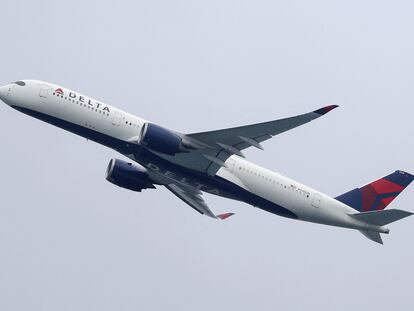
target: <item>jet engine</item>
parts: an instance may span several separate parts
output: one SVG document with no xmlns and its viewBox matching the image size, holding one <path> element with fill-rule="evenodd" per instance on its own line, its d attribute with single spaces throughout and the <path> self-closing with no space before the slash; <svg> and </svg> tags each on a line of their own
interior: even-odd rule
<svg viewBox="0 0 414 311">
<path fill-rule="evenodd" d="M 142 145 L 154 151 L 169 155 L 174 155 L 181 152 L 189 152 L 183 144 L 183 140 L 180 136 L 169 130 L 155 124 L 151 123 L 145 123 L 142 130 L 139 142 Z"/>
<path fill-rule="evenodd" d="M 134 191 L 138 191 L 139 192 L 144 189 L 151 188 L 155 188 L 150 179 L 148 172 L 145 168 L 138 164 L 132 163 L 117 159 L 111 159 L 108 166 L 106 174 L 106 180 L 120 187 Z"/>
</svg>

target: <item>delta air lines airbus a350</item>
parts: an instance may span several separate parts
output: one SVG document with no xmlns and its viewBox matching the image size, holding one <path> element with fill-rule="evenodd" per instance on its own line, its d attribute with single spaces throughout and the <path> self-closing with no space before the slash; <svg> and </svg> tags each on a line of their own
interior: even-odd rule
<svg viewBox="0 0 414 311">
<path fill-rule="evenodd" d="M 281 216 L 316 223 L 359 230 L 364 235 L 375 242 L 382 243 L 380 233 L 389 233 L 388 224 L 413 214 L 406 211 L 394 209 L 384 210 L 413 180 L 414 176 L 404 171 L 397 171 L 366 185 L 333 198 L 300 183 L 249 162 L 243 157 L 242 150 L 251 147 L 263 149 L 261 143 L 271 137 L 309 122 L 322 116 L 338 106 L 329 106 L 307 113 L 293 117 L 256 124 L 206 132 L 183 134 L 163 127 L 68 89 L 46 82 L 31 80 L 22 80 L 0 87 L 0 98 L 8 105 L 21 112 L 111 148 L 129 158 L 131 162 L 115 159 L 110 160 L 105 179 L 116 185 L 134 191 L 164 186 L 187 204 L 200 213 L 214 218 L 224 219 L 234 214 L 230 213 L 215 215 L 202 198 L 203 192 L 245 202 L 256 207 Z"/>
</svg>

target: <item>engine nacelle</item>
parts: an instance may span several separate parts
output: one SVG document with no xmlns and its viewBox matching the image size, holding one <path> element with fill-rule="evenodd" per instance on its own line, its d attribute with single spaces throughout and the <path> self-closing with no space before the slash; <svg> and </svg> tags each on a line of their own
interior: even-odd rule
<svg viewBox="0 0 414 311">
<path fill-rule="evenodd" d="M 132 163 L 117 159 L 111 159 L 108 166 L 106 176 L 106 180 L 120 187 L 131 190 L 140 192 L 141 190 L 149 188 L 155 188 L 151 181 L 149 177 L 148 171 L 143 167 L 138 164 Z"/>
<path fill-rule="evenodd" d="M 139 143 L 148 148 L 155 151 L 166 154 L 170 155 L 174 155 L 181 152 L 189 152 L 185 148 L 182 143 L 182 138 L 178 135 L 169 130 L 155 124 L 151 123 L 145 123 L 142 130 Z"/>
</svg>

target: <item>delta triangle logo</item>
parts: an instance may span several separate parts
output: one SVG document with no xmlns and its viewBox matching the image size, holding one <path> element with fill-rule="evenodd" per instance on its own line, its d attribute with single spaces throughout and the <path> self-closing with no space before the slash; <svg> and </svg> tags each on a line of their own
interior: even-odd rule
<svg viewBox="0 0 414 311">
<path fill-rule="evenodd" d="M 62 89 L 60 88 L 59 88 L 55 90 L 55 93 L 59 95 L 63 95 L 64 93 Z"/>
</svg>

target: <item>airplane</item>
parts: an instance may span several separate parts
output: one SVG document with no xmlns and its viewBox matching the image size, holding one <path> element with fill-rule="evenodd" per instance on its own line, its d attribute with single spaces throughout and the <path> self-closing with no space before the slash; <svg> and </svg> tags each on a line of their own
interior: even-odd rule
<svg viewBox="0 0 414 311">
<path fill-rule="evenodd" d="M 385 209 L 414 179 L 412 174 L 399 170 L 377 180 L 333 198 L 298 182 L 247 161 L 241 150 L 251 147 L 263 149 L 262 142 L 282 133 L 321 117 L 337 107 L 336 105 L 327 106 L 301 115 L 267 122 L 211 131 L 185 134 L 163 127 L 74 91 L 54 84 L 36 80 L 21 80 L 0 87 L 0 99 L 9 106 L 23 113 L 113 149 L 131 160 L 110 159 L 106 174 L 106 179 L 119 187 L 138 192 L 163 186 L 199 213 L 218 219 L 226 219 L 234 213 L 214 214 L 202 197 L 203 192 L 243 202 L 277 215 L 293 219 L 309 222 L 358 230 L 370 240 L 383 244 L 381 233 L 388 234 L 389 230 L 386 225 L 409 216 L 414 213 L 396 209 Z"/>
</svg>

